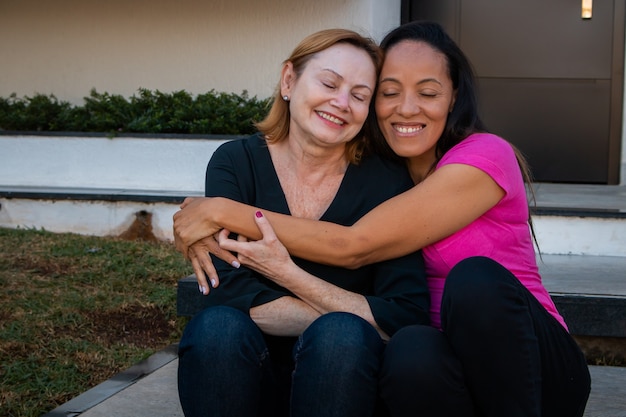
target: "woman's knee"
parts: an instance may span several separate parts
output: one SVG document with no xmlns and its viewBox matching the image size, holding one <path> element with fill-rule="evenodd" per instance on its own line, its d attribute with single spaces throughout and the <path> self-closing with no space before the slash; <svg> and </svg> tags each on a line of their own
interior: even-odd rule
<svg viewBox="0 0 626 417">
<path fill-rule="evenodd" d="M 427 326 L 416 325 L 403 328 L 392 337 L 385 350 L 380 381 L 380 392 L 392 414 L 400 416 L 421 415 L 432 415 L 451 416 L 462 415 L 473 416 L 473 408 L 470 396 L 465 383 L 461 364 L 453 352 L 445 335 L 437 329 Z"/>
<path fill-rule="evenodd" d="M 454 299 L 456 303 L 468 302 L 468 307 L 484 306 L 490 305 L 493 300 L 497 300 L 502 294 L 502 290 L 506 287 L 515 286 L 517 279 L 503 266 L 490 258 L 477 256 L 464 259 L 455 265 L 449 273 L 446 279 L 443 296 L 445 301 L 447 299 Z"/>
<path fill-rule="evenodd" d="M 312 323 L 299 338 L 294 350 L 295 368 L 292 379 L 292 405 L 295 414 L 300 414 L 295 410 L 310 409 L 310 402 L 319 403 L 320 397 L 326 401 L 322 408 L 330 407 L 335 410 L 333 414 L 338 412 L 347 415 L 367 415 L 375 405 L 378 383 L 378 377 L 384 344 L 374 327 L 362 318 L 350 313 L 334 312 L 322 316 Z"/>
<path fill-rule="evenodd" d="M 399 330 L 390 340 L 385 349 L 382 370 L 382 379 L 392 379 L 400 381 L 415 383 L 419 380 L 423 380 L 428 384 L 432 379 L 433 375 L 441 375 L 447 359 L 452 355 L 449 345 L 444 334 L 433 327 L 420 325 L 413 325 Z"/>
<path fill-rule="evenodd" d="M 183 355 L 191 349 L 202 355 L 211 355 L 214 359 L 218 355 L 230 354 L 239 350 L 241 346 L 251 339 L 263 340 L 261 332 L 248 315 L 234 308 L 223 306 L 218 306 L 205 309 L 192 318 L 184 330 L 179 346 L 179 355 Z"/>
<path fill-rule="evenodd" d="M 319 360 L 336 362 L 359 361 L 362 356 L 379 357 L 382 353 L 384 346 L 382 339 L 372 325 L 360 317 L 350 313 L 334 312 L 323 315 L 312 323 L 301 336 L 297 346 L 296 356 L 301 356 L 305 351 L 309 355 L 315 355 Z"/>
<path fill-rule="evenodd" d="M 458 347 L 456 336 L 463 334 L 467 343 L 479 334 L 492 336 L 499 333 L 502 329 L 510 327 L 514 320 L 526 320 L 529 315 L 529 306 L 532 296 L 519 280 L 505 267 L 493 260 L 485 257 L 472 257 L 459 262 L 450 272 L 446 280 L 441 306 L 441 319 L 442 327 L 448 336 L 456 342 L 452 343 Z"/>
<path fill-rule="evenodd" d="M 369 344 L 373 341 L 378 342 L 380 337 L 372 325 L 362 318 L 352 313 L 340 312 L 332 312 L 321 316 L 310 325 L 305 331 L 308 336 L 313 338 L 316 343 L 322 343 L 327 339 L 336 340 L 336 343 L 347 344 Z"/>
</svg>

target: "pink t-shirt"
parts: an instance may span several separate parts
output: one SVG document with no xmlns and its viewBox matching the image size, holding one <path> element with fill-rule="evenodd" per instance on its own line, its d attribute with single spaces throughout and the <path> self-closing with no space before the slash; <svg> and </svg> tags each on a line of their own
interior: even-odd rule
<svg viewBox="0 0 626 417">
<path fill-rule="evenodd" d="M 505 191 L 505 195 L 500 202 L 472 223 L 448 237 L 423 249 L 429 288 L 431 295 L 431 320 L 434 327 L 441 328 L 440 309 L 445 279 L 452 267 L 465 258 L 476 256 L 486 256 L 498 262 L 514 274 L 520 281 L 555 318 L 567 329 L 566 325 L 542 283 L 538 270 L 533 243 L 528 223 L 528 206 L 524 182 L 514 152 L 509 143 L 495 135 L 482 133 L 472 135 L 448 151 L 438 163 L 437 168 L 450 164 L 464 164 L 478 168 L 485 172 Z"/>
</svg>

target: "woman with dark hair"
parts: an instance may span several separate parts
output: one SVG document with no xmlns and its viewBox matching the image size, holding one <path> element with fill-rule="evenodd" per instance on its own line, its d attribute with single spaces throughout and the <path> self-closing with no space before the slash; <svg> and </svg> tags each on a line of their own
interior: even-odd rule
<svg viewBox="0 0 626 417">
<path fill-rule="evenodd" d="M 376 120 L 370 137 L 380 152 L 395 154 L 405 162 L 415 185 L 410 190 L 379 205 L 350 227 L 288 218 L 221 199 L 187 200 L 175 217 L 176 246 L 184 253 L 196 242 L 208 244 L 209 236 L 224 228 L 258 241 L 242 242 L 227 239 L 224 230 L 217 236 L 222 250 L 237 252 L 240 261 L 255 268 L 281 268 L 284 257 L 277 248 L 284 245 L 291 254 L 324 263 L 353 267 L 423 249 L 431 302 L 431 326 L 411 325 L 394 334 L 386 347 L 381 382 L 382 394 L 393 416 L 537 416 L 582 417 L 590 390 L 590 377 L 584 357 L 542 283 L 537 267 L 524 178 L 528 180 L 526 165 L 510 142 L 487 132 L 478 115 L 472 69 L 464 54 L 438 24 L 414 21 L 390 32 L 381 43 L 385 56 L 374 103 Z M 223 252 L 224 259 L 235 260 L 233 256 Z"/>
<path fill-rule="evenodd" d="M 473 71 L 471 64 L 453 40 L 443 32 L 439 25 L 425 23 L 417 24 L 402 25 L 387 35 L 381 43 L 382 50 L 387 50 L 403 40 L 410 39 L 428 41 L 433 47 L 441 51 L 447 58 L 450 76 L 455 92 L 455 105 L 447 117 L 444 129 L 436 145 L 436 153 L 439 158 L 455 145 L 473 133 L 488 131 L 479 118 L 477 101 L 475 90 Z M 390 157 L 398 157 L 380 135 L 377 129 L 369 134 L 374 134 L 378 138 L 375 142 L 376 150 Z M 376 115 L 372 112 L 369 116 L 375 119 Z M 369 125 L 377 127 L 375 123 Z"/>
</svg>

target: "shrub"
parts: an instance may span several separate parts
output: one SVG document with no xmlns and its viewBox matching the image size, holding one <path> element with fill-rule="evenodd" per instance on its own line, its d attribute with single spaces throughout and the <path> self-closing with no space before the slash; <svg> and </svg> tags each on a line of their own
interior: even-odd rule
<svg viewBox="0 0 626 417">
<path fill-rule="evenodd" d="M 89 96 L 84 98 L 84 106 L 72 106 L 68 102 L 60 101 L 53 95 L 36 94 L 32 97 L 18 98 L 14 93 L 8 98 L 0 98 L 0 130 L 27 131 L 105 132 L 110 134 L 131 133 L 227 134 L 249 134 L 255 131 L 253 123 L 262 119 L 266 114 L 270 99 L 251 98 L 245 89 L 241 95 L 231 93 L 218 92 L 214 90 L 194 96 L 184 91 L 169 93 L 139 89 L 137 94 L 127 99 L 120 95 L 98 92 L 93 88 Z"/>
<path fill-rule="evenodd" d="M 20 130 L 43 131 L 56 130 L 57 121 L 65 113 L 70 110 L 70 104 L 66 102 L 61 102 L 53 95 L 47 96 L 38 94 L 31 98 L 18 99 L 14 93 L 8 99 L 0 98 L 0 129 Z"/>
</svg>

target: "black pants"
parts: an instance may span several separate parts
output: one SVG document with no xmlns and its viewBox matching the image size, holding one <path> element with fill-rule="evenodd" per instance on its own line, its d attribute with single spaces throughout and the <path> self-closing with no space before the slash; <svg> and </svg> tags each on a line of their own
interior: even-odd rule
<svg viewBox="0 0 626 417">
<path fill-rule="evenodd" d="M 453 268 L 446 280 L 441 309 L 442 331 L 426 326 L 412 326 L 402 329 L 393 336 L 386 348 L 381 379 L 381 394 L 393 416 L 425 416 L 554 417 L 582 417 L 590 390 L 590 376 L 584 356 L 574 340 L 555 318 L 551 316 L 528 290 L 503 266 L 488 258 L 475 257 L 464 260 Z"/>
</svg>

